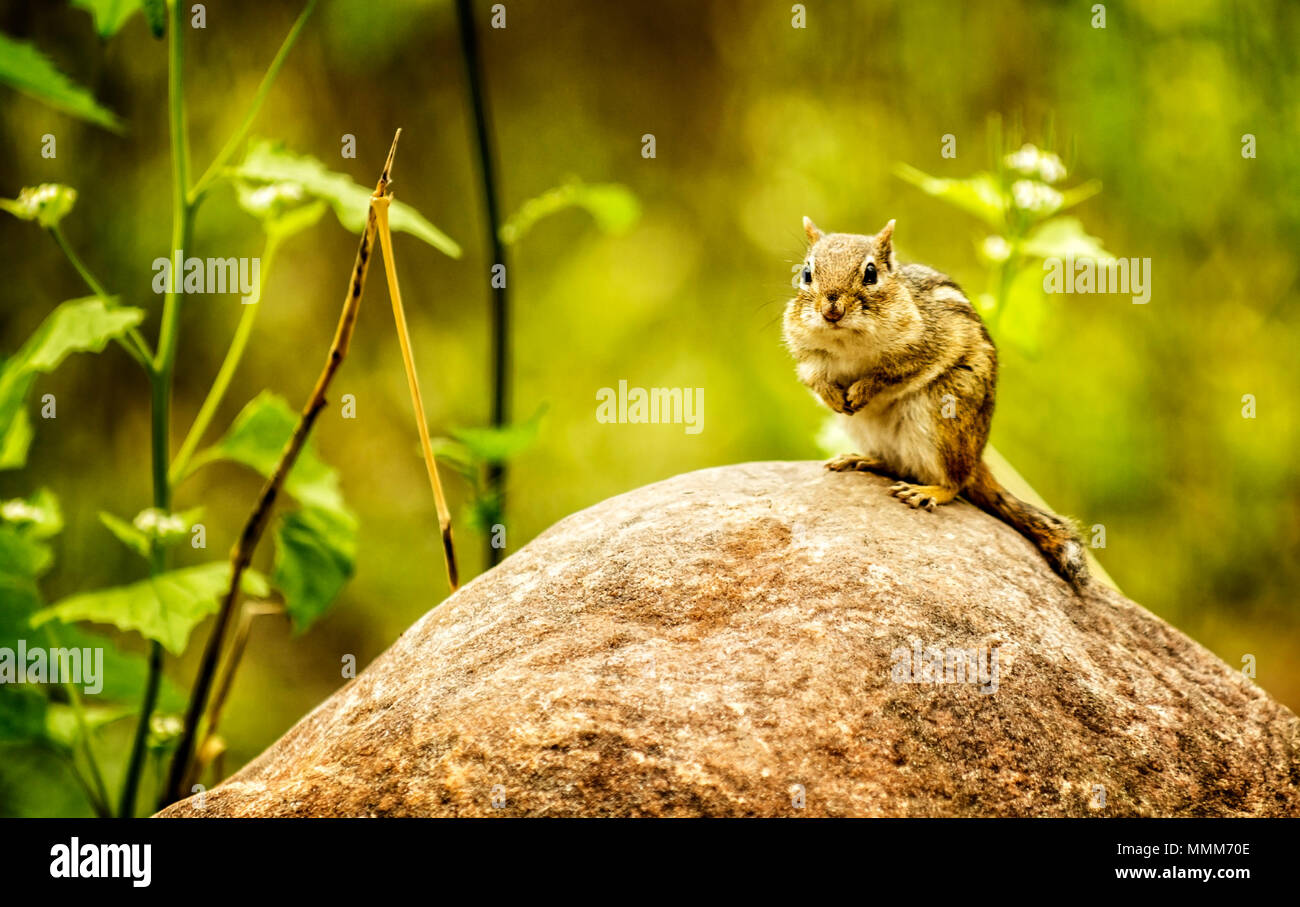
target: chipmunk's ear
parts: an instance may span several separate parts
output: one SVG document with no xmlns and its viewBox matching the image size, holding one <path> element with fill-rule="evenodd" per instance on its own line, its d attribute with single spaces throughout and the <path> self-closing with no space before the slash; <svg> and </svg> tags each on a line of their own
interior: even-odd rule
<svg viewBox="0 0 1300 907">
<path fill-rule="evenodd" d="M 813 244 L 822 238 L 823 233 L 808 216 L 803 216 L 803 227 L 810 243 Z"/>
<path fill-rule="evenodd" d="M 892 272 L 896 267 L 896 257 L 893 250 L 892 240 L 896 221 L 892 218 L 876 236 L 875 241 L 876 255 L 878 262 L 883 264 Z"/>
</svg>

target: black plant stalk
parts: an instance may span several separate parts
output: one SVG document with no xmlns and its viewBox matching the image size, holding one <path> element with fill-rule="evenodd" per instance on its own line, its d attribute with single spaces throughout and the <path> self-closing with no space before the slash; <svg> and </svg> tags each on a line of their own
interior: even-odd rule
<svg viewBox="0 0 1300 907">
<path fill-rule="evenodd" d="M 478 42 L 470 0 L 456 0 L 461 47 L 471 107 L 473 111 L 483 199 L 487 215 L 488 239 L 493 264 L 503 266 L 504 278 L 493 290 L 492 319 L 492 425 L 498 429 L 507 424 L 509 416 L 509 309 L 507 284 L 511 278 L 504 245 L 500 237 L 500 218 L 488 104 L 486 96 Z M 498 517 L 505 523 L 504 494 L 506 471 L 505 463 L 489 463 L 487 469 L 487 494 L 498 502 Z M 489 568 L 499 562 L 502 550 L 492 545 L 492 532 L 487 535 L 486 558 Z"/>
</svg>

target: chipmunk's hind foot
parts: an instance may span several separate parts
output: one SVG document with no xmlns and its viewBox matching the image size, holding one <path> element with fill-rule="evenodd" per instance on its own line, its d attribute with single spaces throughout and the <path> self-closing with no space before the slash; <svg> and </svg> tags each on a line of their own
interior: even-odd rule
<svg viewBox="0 0 1300 907">
<path fill-rule="evenodd" d="M 951 502 L 959 493 L 955 490 L 935 485 L 918 485 L 901 481 L 891 486 L 890 493 L 914 509 L 925 509 L 932 512 L 937 506 Z"/>
</svg>

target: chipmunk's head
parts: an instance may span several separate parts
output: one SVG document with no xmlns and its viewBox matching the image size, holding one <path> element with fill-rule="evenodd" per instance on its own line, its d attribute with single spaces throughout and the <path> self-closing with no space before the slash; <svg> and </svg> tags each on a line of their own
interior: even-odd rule
<svg viewBox="0 0 1300 907">
<path fill-rule="evenodd" d="M 797 295 L 787 306 L 785 317 L 787 337 L 796 336 L 827 342 L 849 342 L 861 335 L 884 341 L 891 326 L 910 318 L 916 310 L 911 295 L 899 275 L 899 266 L 893 250 L 894 219 L 889 221 L 875 236 L 823 232 L 806 216 L 802 222 L 811 247 L 795 280 Z"/>
</svg>

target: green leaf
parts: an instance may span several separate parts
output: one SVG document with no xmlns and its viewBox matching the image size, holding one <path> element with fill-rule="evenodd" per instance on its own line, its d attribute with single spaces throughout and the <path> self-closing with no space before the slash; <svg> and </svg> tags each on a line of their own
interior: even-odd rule
<svg viewBox="0 0 1300 907">
<path fill-rule="evenodd" d="M 908 165 L 900 163 L 893 170 L 897 176 L 925 192 L 977 217 L 991 226 L 1000 230 L 1004 225 L 1004 215 L 1008 201 L 993 174 L 982 172 L 966 179 L 952 179 L 932 177 Z"/>
<path fill-rule="evenodd" d="M 71 0 L 73 6 L 86 10 L 90 13 L 99 37 L 106 40 L 116 35 L 125 24 L 140 8 L 139 0 Z"/>
<path fill-rule="evenodd" d="M 336 472 L 319 459 L 310 443 L 305 445 L 285 482 L 285 490 L 303 505 L 303 510 L 282 517 L 276 533 L 275 587 L 281 591 L 296 632 L 302 632 L 324 612 L 354 571 L 357 521 L 343 501 Z M 265 391 L 245 406 L 223 439 L 195 457 L 196 466 L 219 459 L 241 463 L 268 477 L 273 473 L 300 417 L 282 398 Z"/>
<path fill-rule="evenodd" d="M 1043 330 L 1049 311 L 1042 283 L 1043 279 L 1041 268 L 1029 267 L 1020 271 L 1013 280 L 1001 311 L 996 315 L 997 341 L 1009 343 L 1031 358 L 1040 355 Z"/>
<path fill-rule="evenodd" d="M 32 818 L 55 816 L 90 816 L 91 808 L 82 786 L 77 783 L 72 766 L 67 759 L 51 758 L 50 748 L 42 743 L 29 741 L 23 744 L 6 746 L 3 757 L 3 769 L 0 773 L 0 812 L 7 817 Z"/>
<path fill-rule="evenodd" d="M 0 208 L 23 220 L 36 221 L 41 227 L 48 228 L 56 226 L 74 207 L 77 197 L 76 189 L 60 184 L 46 183 L 33 187 L 24 187 L 16 199 L 0 199 Z"/>
<path fill-rule="evenodd" d="M 236 187 L 239 206 L 260 221 L 265 232 L 280 241 L 315 225 L 329 207 L 327 202 L 317 199 L 305 204 L 300 204 L 304 194 L 303 188 L 297 183 L 270 183 L 257 186 L 237 180 Z"/>
<path fill-rule="evenodd" d="M 0 82 L 8 85 L 36 100 L 65 113 L 116 132 L 121 132 L 121 122 L 112 112 L 97 104 L 89 92 L 76 84 L 61 72 L 34 46 L 0 34 Z"/>
<path fill-rule="evenodd" d="M 48 547 L 27 537 L 12 526 L 0 526 L 0 646 L 5 645 L 5 640 L 17 639 L 27 626 L 28 616 L 42 604 L 35 580 L 53 561 Z"/>
<path fill-rule="evenodd" d="M 286 609 L 297 633 L 303 633 L 325 612 L 354 572 L 357 540 L 357 524 L 350 513 L 306 507 L 282 516 L 276 535 L 276 552 L 273 585 L 283 593 Z"/>
<path fill-rule="evenodd" d="M 442 437 L 431 438 L 431 445 L 436 459 L 453 469 L 466 478 L 472 481 L 476 480 L 479 472 L 480 466 L 466 445 L 450 438 Z M 417 447 L 415 451 L 417 456 L 422 454 Z"/>
<path fill-rule="evenodd" d="M 194 468 L 216 460 L 227 460 L 243 464 L 268 477 L 272 474 L 286 445 L 291 437 L 299 417 L 283 398 L 265 390 L 246 405 L 237 417 L 228 432 L 213 446 L 199 453 L 192 462 Z M 340 511 L 345 507 L 335 471 L 319 459 L 309 440 L 303 447 L 285 483 L 285 489 L 302 504 Z"/>
<path fill-rule="evenodd" d="M 277 530 L 274 584 L 283 594 L 287 610 L 297 632 L 304 632 L 328 607 L 354 570 L 356 542 L 356 519 L 343 501 L 336 472 L 319 459 L 312 446 L 306 443 L 285 482 L 285 490 L 304 505 L 303 510 L 283 516 Z M 300 417 L 282 398 L 265 391 L 245 406 L 223 439 L 194 458 L 195 466 L 221 459 L 238 462 L 268 477 L 273 473 Z"/>
<path fill-rule="evenodd" d="M 371 189 L 360 186 L 346 176 L 329 170 L 318 160 L 310 156 L 293 154 L 270 142 L 258 141 L 252 143 L 243 162 L 228 171 L 240 179 L 269 184 L 297 184 L 305 193 L 329 202 L 341 224 L 351 232 L 360 233 L 364 228 L 368 215 Z M 460 247 L 414 209 L 395 200 L 389 208 L 390 229 L 413 235 L 452 258 L 460 258 Z"/>
<path fill-rule="evenodd" d="M 46 639 L 38 643 L 61 647 L 103 649 L 102 690 L 97 694 L 83 694 L 88 698 L 138 705 L 146 682 L 148 667 L 143 655 L 122 651 L 111 639 L 85 631 L 75 626 L 48 627 Z M 30 618 L 43 604 L 32 577 L 0 571 L 0 648 L 16 649 L 19 639 L 30 639 L 35 646 Z M 164 676 L 159 691 L 159 708 L 175 711 L 184 709 L 187 697 Z M 4 537 L 0 533 L 0 548 L 6 547 Z"/>
<path fill-rule="evenodd" d="M 47 571 L 52 564 L 53 558 L 50 548 L 22 529 L 10 524 L 0 524 L 0 580 L 6 578 L 24 580 L 35 579 Z"/>
<path fill-rule="evenodd" d="M 166 16 L 165 0 L 139 0 L 139 4 L 144 13 L 152 35 L 156 38 L 162 38 L 165 32 Z M 180 2 L 180 0 L 173 0 L 173 2 Z"/>
<path fill-rule="evenodd" d="M 540 219 L 570 207 L 577 207 L 585 210 L 594 217 L 599 228 L 606 233 L 618 234 L 630 229 L 640 216 L 641 210 L 637 197 L 626 187 L 620 184 L 587 184 L 574 179 L 526 202 L 500 228 L 501 241 L 508 245 L 516 242 L 532 228 Z"/>
<path fill-rule="evenodd" d="M 329 207 L 328 202 L 318 199 L 303 205 L 304 189 L 300 184 L 291 182 L 271 183 L 256 185 L 241 180 L 236 182 L 237 197 L 240 207 L 260 221 L 265 232 L 280 241 L 315 225 Z"/>
<path fill-rule="evenodd" d="M 528 420 L 499 428 L 466 428 L 452 429 L 451 434 L 455 439 L 463 444 L 473 458 L 480 462 L 492 464 L 502 463 L 518 455 L 534 443 L 539 433 L 541 421 L 547 408 L 544 404 Z"/>
<path fill-rule="evenodd" d="M 48 567 L 52 559 L 49 548 L 32 538 L 33 523 L 21 527 L 7 522 L 0 525 L 0 648 L 16 653 L 18 640 L 25 637 L 29 616 L 42 604 L 35 578 Z M 39 740 L 44 737 L 47 698 L 43 691 L 0 681 L 0 743 Z"/>
<path fill-rule="evenodd" d="M 11 684 L 0 684 L 0 743 L 15 742 L 42 738 L 45 734 L 47 698 L 36 690 Z"/>
<path fill-rule="evenodd" d="M 183 652 L 191 631 L 203 618 L 217 610 L 230 581 L 229 565 L 223 561 L 170 571 L 133 584 L 73 595 L 37 612 L 31 619 L 32 626 L 37 627 L 53 619 L 65 622 L 86 621 L 113 625 L 122 630 L 134 631 L 161 644 L 176 656 Z M 265 578 L 252 571 L 245 571 L 242 585 L 246 594 L 261 598 L 269 593 Z"/>
<path fill-rule="evenodd" d="M 10 360 L 0 370 L 0 431 L 4 431 L 5 463 L 7 468 L 24 465 L 33 433 L 24 408 L 27 397 L 36 377 Z"/>
<path fill-rule="evenodd" d="M 1028 236 L 1022 245 L 1022 251 L 1026 254 L 1040 258 L 1063 258 L 1070 254 L 1077 258 L 1087 258 L 1099 261 L 1110 261 L 1114 257 L 1104 249 L 1101 240 L 1088 234 L 1079 220 L 1072 217 L 1055 217 L 1041 224 Z"/>
<path fill-rule="evenodd" d="M 16 365 L 30 372 L 51 372 L 69 355 L 78 352 L 101 352 L 111 340 L 122 335 L 142 321 L 145 313 L 140 309 L 115 305 L 115 297 L 106 301 L 97 297 L 86 297 L 81 299 L 62 302 L 41 324 L 14 358 L 6 363 L 6 368 Z"/>
<path fill-rule="evenodd" d="M 36 374 L 54 370 L 69 355 L 76 352 L 101 352 L 110 340 L 123 334 L 142 320 L 143 310 L 111 305 L 95 296 L 61 303 L 41 324 L 20 350 L 0 367 L 0 468 L 13 468 L 24 464 L 32 433 L 23 408 Z"/>
<path fill-rule="evenodd" d="M 53 636 L 53 645 L 60 647 L 103 650 L 102 689 L 98 694 L 82 693 L 84 700 L 121 703 L 132 707 L 132 711 L 138 710 L 147 680 L 148 662 L 143 653 L 131 652 L 122 649 L 109 638 L 74 625 L 55 626 L 51 624 L 46 627 Z M 157 709 L 175 712 L 184 710 L 188 699 L 187 695 L 164 675 L 160 681 Z"/>
<path fill-rule="evenodd" d="M 58 703 L 52 703 L 47 706 L 43 731 L 44 738 L 59 747 L 70 750 L 75 747 L 81 735 L 81 727 L 75 709 L 71 706 Z M 136 710 L 124 705 L 85 705 L 84 716 L 87 729 L 91 732 L 133 714 Z"/>
<path fill-rule="evenodd" d="M 1097 180 L 1093 180 L 1071 189 L 1062 191 L 1061 195 L 1062 199 L 1060 210 L 1066 210 L 1098 194 L 1102 188 L 1101 182 Z"/>
<path fill-rule="evenodd" d="M 328 204 L 320 199 L 310 204 L 293 208 L 263 222 L 263 227 L 267 234 L 281 241 L 316 224 L 328 208 Z"/>
<path fill-rule="evenodd" d="M 10 573 L 0 573 L 0 646 L 12 647 L 13 643 L 25 634 L 29 626 L 28 621 L 30 617 L 42 604 L 34 578 Z"/>
<path fill-rule="evenodd" d="M 34 579 L 50 563 L 49 549 L 32 540 L 14 526 L 0 524 L 0 648 L 16 650 L 18 640 L 23 637 L 29 615 L 42 604 Z M 40 739 L 43 734 L 46 697 L 42 692 L 8 683 L 0 683 L 0 742 Z"/>
<path fill-rule="evenodd" d="M 151 558 L 151 545 L 149 537 L 134 526 L 108 512 L 101 511 L 98 515 L 101 522 L 126 547 L 147 561 Z"/>
<path fill-rule="evenodd" d="M 30 419 L 25 410 L 20 408 L 14 413 L 0 438 L 0 470 L 19 469 L 26 465 L 27 455 L 34 433 Z"/>
</svg>

